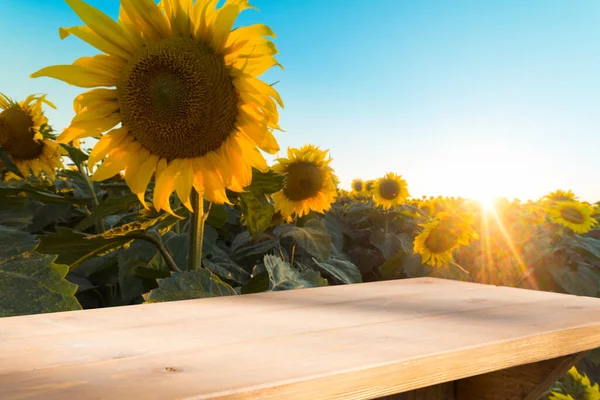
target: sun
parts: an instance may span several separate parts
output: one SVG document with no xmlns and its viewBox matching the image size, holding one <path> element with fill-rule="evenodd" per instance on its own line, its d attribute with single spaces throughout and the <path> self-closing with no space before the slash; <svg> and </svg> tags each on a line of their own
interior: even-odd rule
<svg viewBox="0 0 600 400">
<path fill-rule="evenodd" d="M 479 203 L 483 211 L 493 211 L 495 207 L 494 208 L 494 204 L 496 196 L 489 194 L 487 194 L 483 193 L 478 195 L 473 199 Z"/>
</svg>

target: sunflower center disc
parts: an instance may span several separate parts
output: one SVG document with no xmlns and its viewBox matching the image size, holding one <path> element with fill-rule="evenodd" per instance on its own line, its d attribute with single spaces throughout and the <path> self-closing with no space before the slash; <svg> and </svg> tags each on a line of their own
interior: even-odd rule
<svg viewBox="0 0 600 400">
<path fill-rule="evenodd" d="M 34 140 L 33 123 L 32 117 L 27 113 L 19 108 L 10 108 L 0 113 L 0 144 L 13 158 L 17 159 L 26 160 L 36 158 L 42 153 L 43 145 Z"/>
<path fill-rule="evenodd" d="M 317 195 L 322 188 L 324 183 L 324 173 L 314 164 L 300 162 L 288 166 L 286 184 L 284 190 L 284 195 L 289 199 L 293 201 L 302 201 Z"/>
<path fill-rule="evenodd" d="M 117 90 L 123 124 L 142 145 L 154 154 L 167 159 L 200 157 L 219 148 L 226 139 L 235 131 L 238 112 L 238 96 L 222 56 L 216 55 L 203 43 L 187 38 L 172 38 L 156 42 L 142 48 L 125 70 L 117 83 Z"/>
<path fill-rule="evenodd" d="M 583 214 L 579 211 L 573 208 L 565 208 L 561 210 L 561 214 L 562 218 L 572 223 L 577 224 L 581 224 L 585 222 L 585 218 Z"/>
<path fill-rule="evenodd" d="M 362 186 L 363 186 L 362 182 L 357 182 L 354 184 L 354 188 L 356 191 L 360 191 L 362 190 Z"/>
<path fill-rule="evenodd" d="M 426 247 L 433 253 L 437 254 L 442 253 L 451 249 L 456 245 L 457 241 L 457 237 L 455 233 L 448 227 L 441 224 L 431 230 L 425 242 Z"/>
<path fill-rule="evenodd" d="M 380 185 L 379 190 L 381 197 L 387 200 L 394 200 L 398 196 L 400 191 L 400 187 L 399 183 L 394 180 L 384 180 Z"/>
</svg>

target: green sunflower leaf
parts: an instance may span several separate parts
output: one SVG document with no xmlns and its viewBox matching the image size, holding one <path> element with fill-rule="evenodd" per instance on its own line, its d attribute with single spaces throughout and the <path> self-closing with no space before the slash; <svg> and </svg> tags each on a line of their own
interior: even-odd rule
<svg viewBox="0 0 600 400">
<path fill-rule="evenodd" d="M 26 233 L 9 228 L 0 226 L 0 294 L 0 317 L 34 314 L 63 311 L 78 310 L 82 308 L 74 296 L 77 290 L 77 285 L 68 282 L 65 278 L 68 272 L 67 266 L 54 263 L 55 256 L 36 253 L 35 248 L 37 244 L 34 237 Z"/>
<path fill-rule="evenodd" d="M 272 194 L 277 192 L 281 190 L 284 185 L 285 177 L 279 174 L 272 170 L 269 170 L 265 172 L 262 172 L 253 167 L 252 172 L 252 183 L 243 189 L 257 193 L 266 194 Z"/>
<path fill-rule="evenodd" d="M 206 269 L 201 269 L 193 271 L 187 271 L 180 273 L 174 273 L 168 278 L 158 280 L 159 287 L 155 289 L 143 296 L 147 303 L 152 303 L 192 299 L 233 295 L 237 294 L 232 287 L 219 279 L 219 277 Z"/>
<path fill-rule="evenodd" d="M 391 258 L 401 251 L 410 251 L 402 240 L 401 236 L 393 233 L 387 233 L 382 230 L 378 229 L 373 231 L 370 237 L 370 243 L 382 252 L 383 256 L 387 259 Z"/>
<path fill-rule="evenodd" d="M 95 207 L 91 214 L 81 221 L 74 229 L 83 230 L 95 225 L 98 222 L 107 217 L 114 215 L 125 213 L 132 210 L 131 209 L 141 204 L 136 194 L 132 194 L 121 197 L 111 198 L 107 200 Z"/>
<path fill-rule="evenodd" d="M 288 237 L 293 239 L 298 246 L 312 256 L 320 260 L 325 261 L 329 258 L 331 247 L 331 236 L 327 233 L 327 229 L 324 223 L 317 219 L 311 219 L 301 227 L 289 224 L 281 225 L 274 229 L 273 233 L 281 239 Z"/>
<path fill-rule="evenodd" d="M 62 144 L 62 147 L 67 151 L 69 156 L 77 166 L 81 166 L 84 162 L 88 160 L 89 156 L 86 154 L 81 150 L 73 146 L 65 144 Z"/>
<path fill-rule="evenodd" d="M 600 272 L 585 265 L 580 264 L 574 269 L 564 266 L 550 266 L 547 269 L 559 286 L 563 288 L 567 293 L 580 296 L 597 297 L 600 293 Z"/>
<path fill-rule="evenodd" d="M 298 289 L 323 286 L 328 286 L 327 280 L 322 277 L 319 272 L 308 270 L 299 272 L 290 266 L 291 265 L 280 258 L 269 255 L 264 256 L 264 264 L 269 276 L 269 290 L 274 291 Z"/>
<path fill-rule="evenodd" d="M 242 217 L 244 222 L 253 238 L 257 238 L 264 233 L 271 223 L 274 212 L 274 208 L 265 195 L 252 191 L 239 194 L 241 205 Z"/>
<path fill-rule="evenodd" d="M 26 182 L 22 183 L 15 184 L 9 185 L 0 183 L 0 198 L 6 197 L 19 198 L 28 198 L 32 200 L 36 200 L 46 204 L 84 204 L 88 199 L 78 199 L 59 195 L 46 191 L 31 187 Z"/>
<path fill-rule="evenodd" d="M 212 204 L 211 208 L 206 221 L 206 224 L 210 225 L 216 228 L 220 228 L 227 222 L 228 216 L 227 212 L 223 205 L 217 204 Z"/>
<path fill-rule="evenodd" d="M 31 224 L 38 205 L 35 204 L 25 199 L 13 197 L 0 197 L 0 225 L 17 229 L 24 230 Z"/>
<path fill-rule="evenodd" d="M 313 260 L 319 269 L 346 284 L 361 283 L 362 281 L 362 277 L 360 271 L 356 265 L 349 261 L 330 258 L 325 263 L 314 258 Z"/>
<path fill-rule="evenodd" d="M 144 239 L 144 235 L 151 229 L 156 230 L 160 233 L 164 234 L 179 220 L 175 217 L 165 213 L 155 218 L 145 219 L 122 225 L 97 235 L 90 235 L 65 227 L 56 227 L 56 233 L 49 233 L 39 236 L 40 242 L 37 251 L 41 253 L 58 255 L 58 262 L 66 264 L 72 269 L 76 267 L 90 257 L 105 255 L 120 248 L 127 247 L 134 239 Z"/>
</svg>

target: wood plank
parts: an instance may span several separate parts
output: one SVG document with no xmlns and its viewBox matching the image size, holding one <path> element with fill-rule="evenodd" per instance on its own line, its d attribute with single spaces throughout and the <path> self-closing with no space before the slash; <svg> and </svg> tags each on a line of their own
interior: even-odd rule
<svg viewBox="0 0 600 400">
<path fill-rule="evenodd" d="M 343 303 L 348 304 L 383 302 L 403 298 L 409 302 L 421 299 L 441 290 L 443 296 L 451 293 L 464 296 L 477 295 L 474 291 L 483 290 L 486 295 L 506 293 L 509 288 L 467 283 L 440 279 L 421 278 L 398 281 L 382 281 L 359 285 L 344 285 L 329 287 L 243 295 L 243 302 L 237 300 L 239 296 L 210 298 L 200 300 L 193 300 L 119 307 L 12 317 L 0 319 L 0 327 L 7 326 L 0 330 L 0 340 L 30 338 L 48 335 L 130 327 L 153 326 L 160 324 L 182 323 L 198 319 L 207 320 L 223 318 L 224 314 L 233 318 L 238 316 L 257 315 L 275 312 L 287 313 L 288 309 L 335 305 Z M 531 299 L 530 292 L 518 289 L 520 297 Z M 536 295 L 545 297 L 546 293 L 540 292 Z M 435 284 L 435 290 L 429 286 Z"/>
<path fill-rule="evenodd" d="M 559 379 L 587 353 L 582 352 L 570 355 L 523 365 L 459 380 L 456 384 L 456 394 L 462 400 L 508 400 L 512 399 L 537 400 Z"/>
<path fill-rule="evenodd" d="M 237 297 L 228 297 L 115 308 L 115 317 L 110 319 L 110 310 L 94 310 L 0 319 L 0 339 L 6 348 L 12 349 L 9 353 L 0 352 L 0 372 L 41 368 L 57 365 L 69 365 L 115 358 L 123 358 L 187 350 L 191 346 L 209 346 L 330 329 L 338 329 L 388 321 L 398 321 L 442 315 L 449 312 L 463 312 L 555 298 L 555 294 L 439 280 L 418 279 L 412 282 L 405 280 L 292 291 Z M 123 308 L 132 311 L 130 318 Z M 35 326 L 36 317 L 40 320 L 39 326 Z M 141 314 L 140 320 L 136 322 L 137 313 Z"/>
<path fill-rule="evenodd" d="M 0 320 L 0 332 L 8 338 L 0 355 L 0 399 L 80 399 L 96 393 L 103 398 L 194 399 L 220 398 L 225 399 L 370 399 L 582 351 L 600 346 L 600 299 L 595 299 L 426 278 L 246 296 L 146 305 L 141 322 L 125 321 L 127 313 L 120 310 L 112 328 L 107 320 L 96 324 L 88 311 L 45 315 L 38 329 L 50 326 L 52 331 L 17 339 L 18 332 L 35 327 L 35 318 L 19 317 Z M 69 338 L 64 336 L 70 326 L 76 326 Z M 135 318 L 138 306 L 131 306 L 131 318 Z M 78 314 L 75 319 L 65 320 L 65 314 Z M 171 312 L 162 322 L 165 309 Z M 233 317 L 222 311 L 234 311 Z M 253 313 L 254 306 L 263 311 Z"/>
</svg>

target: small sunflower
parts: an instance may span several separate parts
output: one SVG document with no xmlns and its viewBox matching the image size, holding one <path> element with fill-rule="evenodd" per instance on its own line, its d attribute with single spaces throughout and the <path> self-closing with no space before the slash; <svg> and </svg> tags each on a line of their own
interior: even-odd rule
<svg viewBox="0 0 600 400">
<path fill-rule="evenodd" d="M 425 228 L 414 240 L 414 252 L 420 254 L 422 258 L 422 262 L 435 267 L 447 264 L 452 260 L 453 251 L 461 245 L 467 245 L 471 239 L 477 236 L 472 227 L 472 219 L 470 215 L 447 212 L 441 212 L 436 217 L 434 221 L 419 225 Z"/>
<path fill-rule="evenodd" d="M 16 102 L 0 92 L 0 147 L 4 148 L 12 161 L 26 179 L 31 173 L 39 177 L 43 172 L 54 180 L 56 168 L 63 168 L 61 157 L 67 153 L 62 147 L 52 140 L 47 118 L 43 114 L 42 105 L 46 104 L 55 109 L 53 104 L 46 99 L 46 95 L 39 96 L 30 94 L 24 101 Z"/>
<path fill-rule="evenodd" d="M 247 0 L 227 0 L 218 9 L 216 0 L 170 0 L 156 4 L 153 0 L 122 1 L 119 18 L 115 21 L 97 9 L 80 0 L 65 0 L 86 25 L 59 29 L 61 38 L 73 35 L 97 48 L 104 54 L 77 59 L 72 65 L 49 66 L 34 73 L 32 77 L 52 77 L 83 88 L 95 88 L 76 97 L 74 107 L 76 114 L 69 127 L 58 139 L 64 143 L 86 137 L 102 137 L 90 153 L 89 166 L 102 162 L 92 177 L 97 181 L 108 179 L 123 170 L 127 184 L 145 206 L 144 194 L 154 174 L 155 180 L 153 204 L 156 209 L 173 213 L 168 200 L 174 191 L 185 206 L 191 210 L 190 194 L 193 187 L 203 198 L 216 203 L 228 203 L 225 188 L 239 192 L 252 181 L 252 166 L 263 171 L 269 169 L 259 149 L 274 155 L 280 148 L 271 131 L 279 129 L 277 105 L 284 107 L 274 87 L 258 79 L 266 70 L 279 64 L 274 57 L 278 50 L 266 37 L 276 36 L 269 27 L 259 24 L 231 29 L 241 11 L 252 7 Z"/>
<path fill-rule="evenodd" d="M 364 184 L 364 191 L 366 195 L 372 195 L 375 182 L 375 180 L 367 180 Z"/>
<path fill-rule="evenodd" d="M 544 200 L 545 199 L 551 202 L 569 201 L 573 201 L 577 200 L 577 198 L 574 193 L 570 190 L 564 191 L 566 190 L 561 190 L 559 189 L 544 196 Z"/>
<path fill-rule="evenodd" d="M 592 384 L 588 376 L 579 372 L 576 367 L 571 367 L 567 374 L 559 381 L 561 387 L 560 391 L 565 393 L 560 393 L 553 390 L 550 394 L 549 400 L 600 400 L 600 388 L 597 382 Z"/>
<path fill-rule="evenodd" d="M 365 184 L 363 180 L 359 178 L 357 178 L 352 181 L 351 186 L 351 193 L 356 196 L 362 195 L 364 191 L 365 187 Z"/>
<path fill-rule="evenodd" d="M 388 209 L 403 203 L 409 195 L 406 181 L 399 175 L 390 172 L 383 177 L 376 180 L 373 186 L 373 197 L 375 204 L 381 206 L 385 209 Z"/>
<path fill-rule="evenodd" d="M 590 231 L 597 222 L 592 216 L 594 210 L 592 206 L 578 201 L 561 201 L 552 204 L 547 208 L 549 217 L 552 222 L 571 229 L 574 233 L 582 234 Z"/>
<path fill-rule="evenodd" d="M 292 220 L 294 213 L 299 217 L 308 214 L 311 210 L 322 213 L 328 210 L 337 197 L 336 180 L 333 170 L 329 165 L 332 159 L 326 158 L 328 151 L 323 151 L 312 145 L 306 145 L 298 149 L 288 148 L 288 158 L 278 158 L 273 168 L 277 172 L 285 176 L 285 185 L 283 189 L 272 196 L 275 203 L 275 211 L 280 212 L 285 219 Z"/>
</svg>

